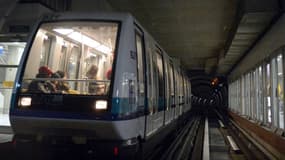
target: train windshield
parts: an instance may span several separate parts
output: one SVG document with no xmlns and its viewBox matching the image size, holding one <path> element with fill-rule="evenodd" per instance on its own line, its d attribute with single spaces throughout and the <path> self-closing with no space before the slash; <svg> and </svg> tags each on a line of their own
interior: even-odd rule
<svg viewBox="0 0 285 160">
<path fill-rule="evenodd" d="M 73 94 L 96 95 L 106 95 L 109 93 L 110 83 L 112 76 L 112 69 L 119 24 L 114 22 L 85 22 L 81 21 L 73 22 L 61 22 L 45 23 L 40 26 L 35 37 L 26 62 L 21 88 L 21 93 L 40 93 L 51 94 L 55 93 L 62 94 Z"/>
</svg>

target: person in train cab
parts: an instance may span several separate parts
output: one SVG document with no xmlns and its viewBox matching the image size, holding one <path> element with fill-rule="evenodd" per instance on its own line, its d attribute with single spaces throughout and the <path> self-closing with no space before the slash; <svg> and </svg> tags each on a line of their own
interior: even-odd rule
<svg viewBox="0 0 285 160">
<path fill-rule="evenodd" d="M 55 92 L 56 90 L 56 86 L 48 80 L 39 80 L 35 79 L 30 83 L 28 87 L 28 91 L 32 92 L 43 93 L 48 93 Z M 51 78 L 52 72 L 47 66 L 41 66 L 38 70 L 38 72 L 36 76 L 36 78 Z"/>
<path fill-rule="evenodd" d="M 88 79 L 92 79 L 96 80 L 94 81 L 89 82 L 88 89 L 88 91 L 89 93 L 102 94 L 104 93 L 103 89 L 104 87 L 100 84 L 97 82 L 95 81 L 98 80 L 97 74 L 98 70 L 98 67 L 96 65 L 92 65 L 89 69 L 86 74 L 86 76 Z"/>
<path fill-rule="evenodd" d="M 109 69 L 106 73 L 106 76 L 107 80 L 111 80 L 112 70 L 113 69 Z"/>
<path fill-rule="evenodd" d="M 68 84 L 64 81 L 52 81 L 55 85 L 56 86 L 56 90 L 59 92 L 66 93 L 68 93 L 70 88 Z M 56 78 L 65 79 L 65 72 L 59 70 L 57 71 L 51 75 L 51 78 Z"/>
</svg>

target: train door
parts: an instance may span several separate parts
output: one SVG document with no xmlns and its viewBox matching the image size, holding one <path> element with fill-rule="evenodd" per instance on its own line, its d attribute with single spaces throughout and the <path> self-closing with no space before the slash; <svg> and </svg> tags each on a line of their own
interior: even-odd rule
<svg viewBox="0 0 285 160">
<path fill-rule="evenodd" d="M 178 71 L 178 68 L 176 68 L 174 69 L 175 83 L 176 81 L 175 86 L 175 118 L 178 118 L 180 113 L 179 109 L 180 110 L 179 98 L 180 100 L 179 96 L 180 98 L 180 90 L 179 83 L 180 79 Z"/>
<path fill-rule="evenodd" d="M 136 28 L 135 33 L 136 48 L 137 58 L 137 80 L 138 88 L 137 86 L 138 91 L 137 94 L 138 92 L 137 98 L 138 96 L 137 110 L 138 108 L 138 114 L 143 115 L 144 115 L 145 109 L 145 62 L 145 48 L 143 34 L 138 28 Z M 144 116 L 140 116 L 139 123 L 139 130 L 141 130 L 145 129 L 145 118 Z"/>
<path fill-rule="evenodd" d="M 179 114 L 180 116 L 183 112 L 183 79 L 182 74 L 180 68 L 178 73 L 179 81 L 179 87 L 178 85 L 179 89 L 179 93 L 178 91 L 179 95 L 178 93 L 179 97 Z"/>
<path fill-rule="evenodd" d="M 164 69 L 163 58 L 161 50 L 157 48 L 156 51 L 156 59 L 155 64 L 156 62 L 156 67 L 158 75 L 157 80 L 158 88 L 157 92 L 158 106 L 158 113 L 159 111 L 158 118 L 160 123 L 158 124 L 161 125 L 161 120 L 165 121 L 164 116 L 165 118 L 165 111 L 164 113 L 165 107 L 165 86 Z"/>
<path fill-rule="evenodd" d="M 174 110 L 173 106 L 172 108 L 173 103 L 172 100 L 172 96 L 174 96 L 173 85 L 173 69 L 170 67 L 172 67 L 170 63 L 165 63 L 166 69 L 165 73 L 166 81 L 165 81 L 167 85 L 166 86 L 166 101 L 165 118 L 166 119 L 165 122 L 166 124 L 170 123 L 173 119 L 174 115 L 173 116 Z"/>
<path fill-rule="evenodd" d="M 145 101 L 145 79 L 144 81 L 145 77 L 144 60 L 144 55 L 143 38 L 142 33 L 140 33 L 137 29 L 136 32 L 136 37 L 135 35 L 136 43 L 137 61 L 137 76 L 138 84 L 138 108 L 139 112 L 144 112 L 144 108 L 145 104 L 144 99 Z"/>
<path fill-rule="evenodd" d="M 146 62 L 147 62 L 148 66 L 148 74 L 151 76 L 148 76 L 148 86 L 147 84 L 148 90 L 147 88 L 148 94 L 147 93 L 148 101 L 148 114 L 146 118 L 146 124 L 147 122 L 146 131 L 146 136 L 150 135 L 156 131 L 163 125 L 164 117 L 164 87 L 165 87 L 164 83 L 163 62 L 162 55 L 159 49 L 150 41 L 148 50 L 148 54 Z"/>
<path fill-rule="evenodd" d="M 171 119 L 172 121 L 175 117 L 175 88 L 174 81 L 175 83 L 174 74 L 174 69 L 173 64 L 171 61 L 169 64 L 169 73 L 170 81 L 169 79 L 170 85 L 170 93 L 169 97 L 170 95 L 169 99 L 171 115 Z"/>
</svg>

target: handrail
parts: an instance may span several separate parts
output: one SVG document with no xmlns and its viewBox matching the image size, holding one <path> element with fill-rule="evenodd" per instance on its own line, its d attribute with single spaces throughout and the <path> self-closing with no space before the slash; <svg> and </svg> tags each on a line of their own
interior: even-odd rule
<svg viewBox="0 0 285 160">
<path fill-rule="evenodd" d="M 90 82 L 102 82 L 107 83 L 111 81 L 109 80 L 101 80 L 87 79 L 69 79 L 55 78 L 28 78 L 26 79 L 22 79 L 25 80 L 39 80 L 46 81 L 44 80 L 59 81 L 82 81 L 87 82 L 85 81 Z"/>
</svg>

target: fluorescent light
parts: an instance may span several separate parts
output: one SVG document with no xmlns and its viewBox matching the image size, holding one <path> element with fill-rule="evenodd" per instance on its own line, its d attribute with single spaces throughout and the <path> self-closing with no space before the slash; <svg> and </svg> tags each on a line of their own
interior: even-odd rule
<svg viewBox="0 0 285 160">
<path fill-rule="evenodd" d="M 83 43 L 91 47 L 96 49 L 97 50 L 102 52 L 103 53 L 110 54 L 112 50 L 112 49 L 102 44 L 101 44 L 95 40 L 84 35 L 78 32 L 76 32 L 72 29 L 58 28 L 56 28 L 52 30 L 63 35 L 68 35 L 68 37 L 72 39 L 81 43 Z M 47 38 L 49 37 L 44 37 Z"/>
<path fill-rule="evenodd" d="M 83 43 L 91 47 L 95 48 L 99 46 L 100 44 L 100 43 L 86 36 L 81 34 L 82 33 L 76 32 L 73 32 L 67 36 L 71 38 L 72 38 L 72 39 L 81 43 Z"/>
<path fill-rule="evenodd" d="M 60 28 L 56 28 L 52 30 L 54 31 L 61 34 L 66 35 L 74 31 L 72 30 L 74 29 L 68 29 Z"/>
<path fill-rule="evenodd" d="M 108 47 L 104 45 L 100 45 L 100 46 L 96 48 L 98 50 L 102 52 L 107 54 L 111 53 L 112 50 Z"/>
<path fill-rule="evenodd" d="M 98 110 L 106 110 L 107 108 L 107 101 L 103 100 L 98 100 L 97 102 L 96 100 L 95 109 Z"/>
<path fill-rule="evenodd" d="M 49 38 L 47 37 L 49 36 L 45 35 L 43 36 L 44 40 L 47 40 Z"/>
<path fill-rule="evenodd" d="M 97 56 L 95 53 L 89 52 L 89 55 L 95 57 Z"/>
</svg>

